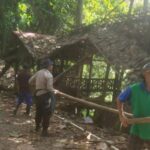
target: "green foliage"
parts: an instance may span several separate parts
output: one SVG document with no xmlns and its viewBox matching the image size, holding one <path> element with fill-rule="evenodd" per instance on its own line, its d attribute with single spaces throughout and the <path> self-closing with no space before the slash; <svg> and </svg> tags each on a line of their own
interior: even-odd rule
<svg viewBox="0 0 150 150">
<path fill-rule="evenodd" d="M 86 24 L 90 24 L 94 22 L 102 22 L 100 21 L 104 22 L 109 21 L 109 22 L 115 20 L 115 18 L 116 18 L 123 14 L 126 14 L 128 10 L 128 6 L 126 2 L 122 0 L 93 0 L 91 4 L 91 0 L 85 0 L 84 11 L 84 18 L 83 22 Z"/>
<path fill-rule="evenodd" d="M 92 66 L 92 74 L 91 78 L 101 78 L 101 79 L 105 78 L 105 76 L 107 65 L 106 60 L 103 60 L 105 59 L 99 56 L 94 55 L 93 57 Z M 85 78 L 89 78 L 89 72 L 90 68 L 89 64 L 85 64 L 83 67 L 83 76 L 81 77 Z M 109 78 L 110 79 L 114 79 L 115 77 L 115 72 L 111 66 L 110 70 L 108 79 Z"/>
<path fill-rule="evenodd" d="M 0 53 L 1 57 L 5 52 L 6 48 L 8 44 L 9 37 L 12 30 L 14 30 L 15 26 L 16 26 L 16 22 L 18 22 L 18 13 L 16 7 L 17 9 L 17 1 L 3 0 L 1 0 L 0 3 L 0 23 L 1 21 L 0 26 Z"/>
<path fill-rule="evenodd" d="M 134 5 L 133 14 L 135 14 L 139 13 L 143 11 L 143 5 L 142 1 L 139 1 L 139 3 L 137 3 Z"/>
<path fill-rule="evenodd" d="M 67 33 L 74 29 L 76 25 L 77 9 L 77 0 L 35 0 L 31 1 L 27 0 L 0 0 L 0 22 L 1 20 L 0 29 L 0 52 L 4 52 L 7 48 L 6 49 L 7 42 L 10 36 L 11 31 L 15 30 L 18 28 L 24 31 L 28 31 L 44 33 L 49 34 L 55 34 L 59 35 L 63 33 Z M 128 3 L 123 0 L 83 0 L 83 24 L 102 23 L 106 23 L 114 21 L 124 14 L 127 14 L 128 10 Z"/>
<path fill-rule="evenodd" d="M 82 108 L 81 113 L 83 117 L 84 118 L 88 116 L 93 117 L 94 117 L 95 109 L 85 109 L 87 108 L 83 109 Z"/>
<path fill-rule="evenodd" d="M 52 14 L 53 18 L 52 22 L 55 24 L 56 30 L 58 29 L 60 31 L 64 30 L 66 31 L 70 31 L 74 24 L 74 20 L 75 16 L 74 16 L 76 9 L 76 0 L 65 0 L 57 1 L 59 0 L 54 0 L 49 3 L 52 10 Z"/>
<path fill-rule="evenodd" d="M 93 61 L 93 65 L 92 76 L 94 78 L 104 78 L 105 76 L 107 64 L 103 61 Z"/>
<path fill-rule="evenodd" d="M 31 11 L 31 6 L 28 4 L 21 2 L 19 2 L 18 5 L 18 10 L 20 19 L 17 25 L 20 29 L 21 28 L 25 29 L 29 26 L 31 25 L 32 21 L 32 15 L 33 15 Z"/>
<path fill-rule="evenodd" d="M 85 65 L 87 64 L 83 65 L 83 72 L 82 77 L 85 78 L 89 78 L 89 68 L 90 70 L 89 65 Z"/>
</svg>

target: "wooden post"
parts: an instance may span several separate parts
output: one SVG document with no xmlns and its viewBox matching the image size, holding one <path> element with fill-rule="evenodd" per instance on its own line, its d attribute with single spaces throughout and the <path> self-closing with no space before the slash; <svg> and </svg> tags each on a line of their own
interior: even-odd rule
<svg viewBox="0 0 150 150">
<path fill-rule="evenodd" d="M 118 79 L 118 72 L 115 72 L 115 76 L 113 88 L 113 98 L 112 99 L 114 100 L 116 96 L 116 90 Z"/>
<path fill-rule="evenodd" d="M 79 82 L 80 84 L 79 85 L 80 87 L 77 87 L 77 95 L 79 98 L 82 94 L 80 89 L 82 83 L 82 79 L 83 69 L 83 64 L 81 64 L 78 69 L 79 75 Z"/>
<path fill-rule="evenodd" d="M 92 75 L 93 62 L 92 61 L 93 57 L 93 53 L 92 56 L 88 59 L 90 59 L 90 66 L 89 70 L 90 68 L 89 72 L 89 76 L 87 90 L 87 95 L 89 98 L 90 92 L 90 87 Z"/>
<path fill-rule="evenodd" d="M 113 100 L 116 99 L 118 92 L 120 91 L 122 79 L 123 78 L 124 70 L 123 69 L 119 69 L 118 73 L 117 71 L 116 74 L 114 83 L 113 94 Z"/>
<path fill-rule="evenodd" d="M 105 76 L 105 83 L 103 85 L 103 90 L 104 88 L 102 95 L 102 99 L 104 99 L 106 95 L 106 91 L 107 83 L 109 75 L 110 70 L 110 66 L 111 65 L 107 64 Z"/>
</svg>

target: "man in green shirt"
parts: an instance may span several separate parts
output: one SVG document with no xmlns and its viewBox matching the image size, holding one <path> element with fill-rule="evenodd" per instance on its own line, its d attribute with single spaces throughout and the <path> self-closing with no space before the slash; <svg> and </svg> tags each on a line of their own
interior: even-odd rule
<svg viewBox="0 0 150 150">
<path fill-rule="evenodd" d="M 134 118 L 149 117 L 150 117 L 150 63 L 146 64 L 145 64 L 142 69 L 143 82 L 133 84 L 128 87 L 122 92 L 119 95 L 117 99 L 117 105 L 119 112 L 119 116 L 121 123 L 124 127 L 127 127 L 128 125 L 128 120 L 124 114 L 123 106 L 126 101 L 129 101 Z M 130 133 L 129 144 L 128 149 L 131 150 L 141 150 L 145 142 L 148 143 L 150 143 L 150 123 L 144 123 L 140 124 L 134 124 L 131 126 Z"/>
</svg>

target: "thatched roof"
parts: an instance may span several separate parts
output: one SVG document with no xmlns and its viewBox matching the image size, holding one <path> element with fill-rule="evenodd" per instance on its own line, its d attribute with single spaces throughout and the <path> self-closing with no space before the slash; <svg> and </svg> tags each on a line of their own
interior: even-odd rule
<svg viewBox="0 0 150 150">
<path fill-rule="evenodd" d="M 149 44 L 150 30 L 150 17 L 146 18 L 138 17 L 140 18 L 130 19 L 110 25 L 105 26 L 101 27 L 97 25 L 91 28 L 91 30 L 84 32 L 79 32 L 76 34 L 66 37 L 68 38 L 57 39 L 53 36 L 50 36 L 33 33 L 14 32 L 24 44 L 32 56 L 38 59 L 43 57 L 48 56 L 54 53 L 58 55 L 64 55 L 64 58 L 70 57 L 76 57 L 81 54 L 76 51 L 80 52 L 83 49 L 87 50 L 88 47 L 91 47 L 88 49 L 94 49 L 100 53 L 111 65 L 122 67 L 127 69 L 138 68 L 145 63 L 145 61 L 149 60 L 149 50 L 147 44 Z"/>
<path fill-rule="evenodd" d="M 142 49 L 138 44 L 136 40 L 137 39 L 131 39 L 125 35 L 126 33 L 125 29 L 124 31 L 124 26 L 121 27 L 123 28 L 116 28 L 116 31 L 114 28 L 110 28 L 106 29 L 97 28 L 93 31 L 90 34 L 90 38 L 91 42 L 95 45 L 98 51 L 113 65 L 117 66 L 121 66 L 125 68 L 133 68 L 135 67 L 148 56 L 147 52 Z"/>
<path fill-rule="evenodd" d="M 54 36 L 52 36 L 40 34 L 28 32 L 14 31 L 14 33 L 24 45 L 29 52 L 32 56 L 32 57 L 36 59 L 41 59 L 39 58 L 44 57 L 50 55 L 56 48 L 56 37 Z"/>
<path fill-rule="evenodd" d="M 97 25 L 92 27 L 88 32 L 83 30 L 83 34 L 82 35 L 82 31 L 67 38 L 67 40 L 71 42 L 75 40 L 76 39 L 81 39 L 82 41 L 82 37 L 87 37 L 83 40 L 87 40 L 89 44 L 94 46 L 92 47 L 95 48 L 110 64 L 116 67 L 122 67 L 126 69 L 140 69 L 143 65 L 149 61 L 150 61 L 150 49 L 149 51 L 150 45 L 150 16 L 145 17 L 140 17 L 124 20 L 126 21 L 119 22 L 101 27 Z"/>
</svg>

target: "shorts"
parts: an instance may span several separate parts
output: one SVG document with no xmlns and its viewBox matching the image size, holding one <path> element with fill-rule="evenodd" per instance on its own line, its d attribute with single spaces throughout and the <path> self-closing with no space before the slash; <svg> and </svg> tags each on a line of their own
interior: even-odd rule
<svg viewBox="0 0 150 150">
<path fill-rule="evenodd" d="M 25 103 L 26 104 L 31 106 L 32 104 L 32 97 L 31 93 L 27 92 L 22 92 L 18 94 L 17 99 L 17 104 Z"/>
</svg>

